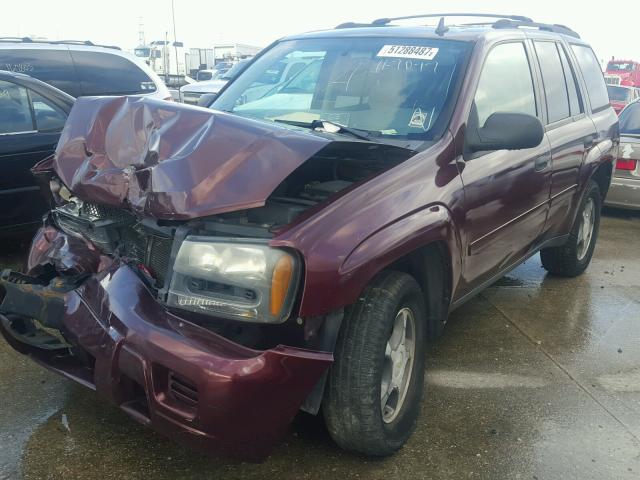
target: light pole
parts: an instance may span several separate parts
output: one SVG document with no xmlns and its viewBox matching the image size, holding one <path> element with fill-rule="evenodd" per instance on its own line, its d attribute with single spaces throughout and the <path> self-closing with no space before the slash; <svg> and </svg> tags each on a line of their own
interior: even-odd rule
<svg viewBox="0 0 640 480">
<path fill-rule="evenodd" d="M 179 69 L 178 52 L 178 48 L 176 44 L 177 40 L 176 30 L 175 15 L 174 0 L 171 0 L 172 18 L 173 23 L 174 43 L 175 58 L 176 66 L 176 75 L 180 76 L 179 75 Z M 186 64 L 185 66 L 185 71 L 186 69 Z"/>
</svg>

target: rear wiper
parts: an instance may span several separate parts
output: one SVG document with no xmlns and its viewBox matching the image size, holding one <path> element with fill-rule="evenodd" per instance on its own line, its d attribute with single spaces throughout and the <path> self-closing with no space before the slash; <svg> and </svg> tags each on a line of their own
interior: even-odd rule
<svg viewBox="0 0 640 480">
<path fill-rule="evenodd" d="M 312 129 L 321 129 L 330 133 L 340 133 L 347 134 L 355 138 L 368 141 L 374 141 L 370 132 L 365 130 L 356 129 L 345 126 L 341 124 L 326 120 L 318 119 L 308 122 L 304 122 L 292 120 L 275 118 L 274 121 L 277 122 Z"/>
</svg>

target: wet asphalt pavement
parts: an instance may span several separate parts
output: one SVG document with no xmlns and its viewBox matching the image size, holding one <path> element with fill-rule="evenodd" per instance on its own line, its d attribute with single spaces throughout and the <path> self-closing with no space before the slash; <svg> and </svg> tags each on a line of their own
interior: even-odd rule
<svg viewBox="0 0 640 480">
<path fill-rule="evenodd" d="M 0 340 L 0 479 L 24 478 L 29 479 L 233 479 L 382 478 L 597 479 L 640 479 L 640 214 L 609 212 L 603 219 L 594 259 L 586 274 L 576 279 L 548 278 L 537 255 L 452 315 L 444 336 L 430 348 L 424 406 L 417 430 L 407 446 L 391 459 L 373 460 L 343 452 L 334 446 L 317 418 L 300 414 L 285 442 L 262 465 L 197 455 L 142 427 L 91 392 L 46 371 L 9 349 L 5 342 Z M 0 245 L 0 268 L 19 266 L 23 259 L 19 246 Z"/>
</svg>

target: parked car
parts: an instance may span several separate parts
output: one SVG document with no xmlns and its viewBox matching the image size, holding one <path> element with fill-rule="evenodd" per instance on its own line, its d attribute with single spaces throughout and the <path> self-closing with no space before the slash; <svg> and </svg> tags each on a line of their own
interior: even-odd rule
<svg viewBox="0 0 640 480">
<path fill-rule="evenodd" d="M 627 106 L 620 114 L 620 133 L 621 137 L 618 157 L 616 163 L 610 190 L 606 198 L 605 204 L 614 207 L 632 209 L 640 209 L 640 101 L 635 101 Z"/>
<path fill-rule="evenodd" d="M 618 115 L 623 110 L 626 105 L 640 98 L 640 90 L 634 87 L 614 85 L 607 85 L 607 89 L 611 105 Z"/>
<path fill-rule="evenodd" d="M 23 74 L 9 72 L 0 70 L 0 205 L 0 234 L 12 233 L 30 228 L 35 229 L 48 209 L 45 199 L 39 192 L 39 188 L 30 172 L 31 167 L 53 153 L 62 129 L 74 101 L 73 97 L 47 84 Z"/>
<path fill-rule="evenodd" d="M 427 340 L 441 334 L 449 313 L 539 251 L 544 269 L 555 275 L 575 277 L 589 266 L 597 240 L 602 202 L 609 188 L 618 141 L 618 117 L 611 108 L 599 62 L 588 44 L 567 27 L 537 23 L 525 17 L 499 17 L 492 23 L 465 25 L 402 26 L 405 17 L 288 37 L 274 43 L 222 89 L 210 110 L 137 98 L 78 99 L 54 156 L 34 169 L 51 184 L 55 206 L 34 239 L 26 274 L 4 271 L 1 278 L 0 330 L 11 345 L 49 368 L 94 389 L 142 423 L 192 446 L 239 456 L 263 456 L 284 433 L 298 410 L 322 414 L 332 438 L 345 449 L 379 456 L 393 454 L 409 439 L 421 409 Z M 294 85 L 277 73 L 306 57 L 304 79 Z M 267 77 L 277 80 L 258 98 L 248 100 Z"/>
<path fill-rule="evenodd" d="M 206 70 L 201 70 L 197 72 L 195 80 L 198 82 L 214 80 L 225 73 L 227 70 L 222 70 L 204 69 Z"/>
<path fill-rule="evenodd" d="M 213 101 L 218 93 L 225 85 L 242 71 L 249 61 L 249 59 L 240 61 L 235 65 L 211 80 L 200 81 L 186 85 L 180 88 L 180 97 L 182 102 L 190 105 L 209 106 Z"/>
<path fill-rule="evenodd" d="M 115 47 L 98 46 L 90 42 L 62 41 L 41 41 L 28 38 L 5 38 L 0 38 L 0 68 L 18 73 L 23 73 L 47 83 L 65 92 L 74 97 L 104 95 L 138 95 L 167 100 L 172 97 L 160 78 L 142 60 Z"/>
</svg>

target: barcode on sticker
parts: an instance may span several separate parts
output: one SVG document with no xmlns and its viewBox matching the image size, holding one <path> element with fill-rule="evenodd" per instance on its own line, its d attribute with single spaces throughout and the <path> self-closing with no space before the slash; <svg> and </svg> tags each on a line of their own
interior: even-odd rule
<svg viewBox="0 0 640 480">
<path fill-rule="evenodd" d="M 406 58 L 426 60 L 433 60 L 437 54 L 439 49 L 438 48 L 421 46 L 399 45 L 384 45 L 377 54 L 378 57 L 387 57 Z"/>
</svg>

